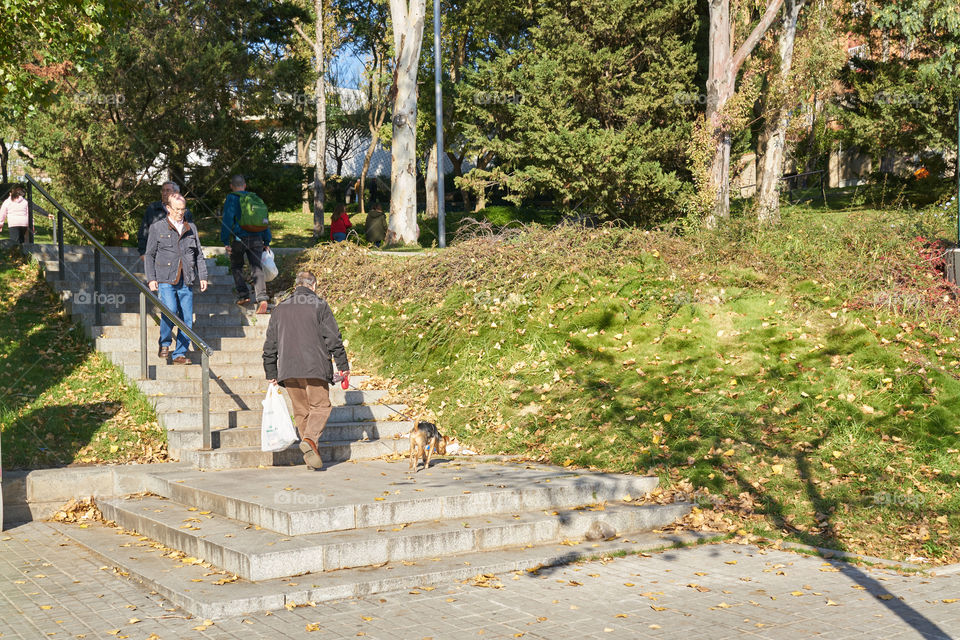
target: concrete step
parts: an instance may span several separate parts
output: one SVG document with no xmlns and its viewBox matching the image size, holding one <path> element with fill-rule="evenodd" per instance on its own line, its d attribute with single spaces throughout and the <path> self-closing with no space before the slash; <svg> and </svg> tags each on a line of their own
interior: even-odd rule
<svg viewBox="0 0 960 640">
<path fill-rule="evenodd" d="M 211 428 L 246 428 L 255 427 L 259 428 L 262 423 L 262 406 L 257 408 L 234 410 L 216 410 L 211 408 L 209 416 Z M 199 407 L 194 410 L 168 411 L 158 411 L 159 423 L 169 431 L 187 430 L 188 431 L 200 429 L 202 424 L 202 414 Z"/>
<path fill-rule="evenodd" d="M 244 358 L 242 362 L 262 360 L 263 347 L 265 336 L 256 334 L 248 336 L 225 337 L 211 333 L 206 335 L 200 334 L 204 341 L 218 353 L 211 356 L 211 363 L 218 361 L 231 362 L 235 356 Z M 138 330 L 138 337 L 98 337 L 95 341 L 97 350 L 104 352 L 137 352 L 137 359 L 139 363 L 139 350 L 141 346 Z M 230 354 L 231 360 L 222 360 L 226 355 L 220 355 L 221 351 Z M 148 347 L 159 337 L 158 333 L 151 342 L 148 334 Z M 157 359 L 156 349 L 151 349 L 153 357 Z"/>
<path fill-rule="evenodd" d="M 306 580 L 281 579 L 253 582 L 219 574 L 211 575 L 211 570 L 199 564 L 186 564 L 162 555 L 153 542 L 112 527 L 96 524 L 81 528 L 75 525 L 52 523 L 48 525 L 74 542 L 92 551 L 104 564 L 113 567 L 180 608 L 201 619 L 218 619 L 307 603 L 366 597 L 372 594 L 410 590 L 419 587 L 436 587 L 484 574 L 498 575 L 505 580 L 513 571 L 520 579 L 534 569 L 559 566 L 593 558 L 647 552 L 709 540 L 709 534 L 684 533 L 668 534 L 640 533 L 610 541 L 541 545 L 525 548 L 511 548 L 498 551 L 461 554 L 415 562 L 391 562 L 373 571 L 366 567 L 312 575 Z M 216 584 L 226 577 L 231 581 Z"/>
<path fill-rule="evenodd" d="M 381 439 L 389 439 L 406 438 L 413 425 L 413 422 L 384 420 L 372 421 L 351 421 L 330 419 L 321 437 L 321 442 L 370 441 Z M 261 441 L 261 429 L 256 427 L 212 429 L 212 444 L 214 449 L 247 448 L 259 448 Z M 202 433 L 198 430 L 170 430 L 168 434 L 168 446 L 172 456 L 179 458 L 191 451 L 199 450 L 202 445 Z M 332 416 L 340 419 L 346 416 Z M 349 409 L 347 406 L 337 409 Z"/>
<path fill-rule="evenodd" d="M 65 260 L 64 278 L 59 278 L 59 263 L 55 260 L 41 261 L 48 280 L 52 283 L 68 284 L 72 283 L 92 281 L 94 273 L 94 266 L 92 261 L 79 262 Z M 234 283 L 229 267 L 217 265 L 212 260 L 207 260 L 208 282 Z M 101 276 L 104 282 L 116 284 L 120 284 L 130 282 L 113 264 L 102 261 L 101 266 Z M 145 281 L 145 270 L 141 261 L 122 263 L 125 268 L 134 275 Z"/>
<path fill-rule="evenodd" d="M 236 324 L 226 325 L 209 324 L 204 317 L 203 321 L 194 321 L 194 327 L 199 331 L 203 331 L 202 335 L 205 339 L 228 338 L 255 338 L 262 344 L 266 335 L 267 325 L 263 323 L 256 325 L 240 325 Z M 116 339 L 134 340 L 139 346 L 139 319 L 134 323 L 129 324 L 96 326 L 91 327 L 91 331 L 98 337 Z M 158 321 L 148 317 L 148 330 L 156 330 L 159 326 Z"/>
<path fill-rule="evenodd" d="M 267 384 L 261 367 L 257 375 L 248 377 L 213 377 L 213 367 L 211 371 L 210 390 L 212 396 L 216 393 L 227 394 L 237 394 L 266 393 Z M 146 396 L 172 395 L 197 395 L 201 393 L 201 383 L 198 374 L 191 379 L 166 379 L 138 380 L 137 384 Z M 345 391 L 335 385 L 330 391 L 331 401 L 334 405 L 341 404 L 380 404 L 389 392 L 375 389 L 353 390 Z M 369 376 L 351 376 L 350 383 L 354 387 L 368 384 Z M 189 370 L 194 371 L 196 367 L 178 367 L 178 370 Z"/>
<path fill-rule="evenodd" d="M 157 356 L 157 345 L 155 335 L 148 353 L 148 379 L 159 381 L 186 380 L 194 380 L 199 381 L 201 376 L 200 354 L 194 352 L 190 354 L 195 364 L 186 366 L 167 364 L 159 364 L 161 360 Z M 239 364 L 218 364 L 210 366 L 211 382 L 211 389 L 214 384 L 214 378 L 218 377 L 225 380 L 246 379 L 264 379 L 264 371 L 261 359 L 258 364 L 251 363 Z M 122 368 L 127 376 L 134 380 L 140 380 L 140 352 L 120 354 L 103 354 L 109 359 Z"/>
<path fill-rule="evenodd" d="M 224 517 L 191 511 L 183 504 L 148 496 L 138 499 L 103 499 L 99 505 L 105 518 L 166 545 L 251 581 L 267 580 L 307 573 L 316 573 L 395 562 L 417 561 L 445 555 L 497 550 L 509 547 L 560 542 L 566 538 L 581 539 L 595 521 L 607 522 L 618 532 L 641 532 L 671 523 L 689 510 L 689 505 L 649 506 L 607 505 L 603 511 L 567 509 L 418 522 L 399 527 L 373 527 L 291 537 Z"/>
<path fill-rule="evenodd" d="M 52 285 L 57 282 L 59 286 L 68 288 L 94 282 L 94 266 L 92 262 L 75 262 L 65 261 L 63 277 L 60 278 L 59 263 L 55 261 L 46 261 L 41 263 L 45 273 L 45 277 Z M 232 284 L 233 280 L 229 267 L 216 265 L 208 260 L 207 265 L 208 282 L 218 285 Z M 128 278 L 112 264 L 108 264 L 105 260 L 101 264 L 101 278 L 104 283 L 110 285 L 118 285 L 130 283 Z M 146 281 L 144 269 L 142 263 L 123 264 L 127 271 L 142 281 Z"/>
<path fill-rule="evenodd" d="M 240 351 L 232 351 L 214 350 L 209 359 L 211 368 L 226 365 L 245 365 L 250 367 L 250 371 L 244 375 L 263 375 L 262 352 L 262 342 L 259 347 L 255 349 Z M 191 351 L 186 355 L 193 364 L 188 366 L 168 364 L 166 360 L 158 357 L 158 348 L 159 328 L 152 337 L 148 335 L 148 346 L 147 359 L 148 365 L 154 365 L 160 368 L 173 367 L 181 369 L 199 368 L 202 354 L 196 351 Z M 136 367 L 139 375 L 139 367 L 141 355 L 138 344 L 137 351 L 101 351 L 107 358 L 119 366 L 132 365 Z M 176 373 L 175 377 L 185 377 Z M 205 337 L 200 333 L 201 338 Z"/>
<path fill-rule="evenodd" d="M 407 457 L 394 462 L 371 460 L 329 465 L 317 474 L 302 466 L 227 470 L 214 473 L 183 469 L 156 474 L 151 489 L 161 496 L 211 513 L 247 522 L 288 536 L 372 527 L 397 526 L 413 522 L 423 522 L 498 514 L 511 515 L 525 511 L 548 510 L 640 498 L 658 486 L 657 477 L 583 472 L 547 465 L 483 462 L 468 458 L 433 458 L 430 468 L 411 472 Z"/>
<path fill-rule="evenodd" d="M 209 451 L 183 451 L 180 456 L 182 461 L 195 463 L 199 469 L 206 471 L 214 471 L 279 466 L 304 465 L 302 454 L 296 444 L 283 451 L 277 452 L 262 452 L 259 446 L 243 448 L 216 449 Z M 322 460 L 326 463 L 371 459 L 398 453 L 406 453 L 409 449 L 409 441 L 397 439 L 379 439 L 368 441 L 323 441 L 317 444 Z"/>
<path fill-rule="evenodd" d="M 254 392 L 242 395 L 225 393 L 211 386 L 209 405 L 211 412 L 261 410 L 266 391 L 259 393 Z M 149 397 L 158 414 L 199 411 L 202 405 L 202 396 L 198 394 L 180 394 L 176 395 L 153 395 Z M 334 407 L 334 416 L 350 415 L 347 421 L 356 421 L 386 419 L 399 415 L 399 411 L 406 410 L 400 405 L 370 405 L 364 406 L 358 405 L 346 407 Z M 288 393 L 282 393 L 288 408 L 292 412 L 292 406 Z"/>
<path fill-rule="evenodd" d="M 91 335 L 100 336 L 104 327 L 139 328 L 139 311 L 106 311 L 101 314 L 101 326 L 94 327 L 94 317 L 92 309 L 84 310 L 78 307 L 71 314 L 74 319 L 91 328 Z M 259 326 L 266 330 L 266 322 L 255 325 L 251 324 L 241 310 L 227 309 L 220 313 L 204 314 L 195 314 L 194 326 L 200 328 L 234 328 L 250 326 Z M 159 316 L 154 309 L 148 309 L 148 327 L 158 328 Z M 93 330 L 99 330 L 95 335 Z"/>
</svg>

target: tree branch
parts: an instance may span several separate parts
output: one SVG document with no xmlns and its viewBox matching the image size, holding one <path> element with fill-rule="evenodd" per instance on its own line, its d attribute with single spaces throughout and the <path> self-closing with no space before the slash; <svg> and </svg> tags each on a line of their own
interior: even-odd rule
<svg viewBox="0 0 960 640">
<path fill-rule="evenodd" d="M 732 60 L 730 73 L 731 77 L 736 77 L 740 68 L 744 62 L 750 55 L 763 36 L 777 18 L 777 14 L 783 4 L 783 0 L 770 0 L 765 13 L 743 44 L 738 49 Z"/>
<path fill-rule="evenodd" d="M 312 39 L 304 32 L 297 21 L 293 21 L 292 24 L 297 33 L 309 44 L 311 48 L 316 49 L 316 45 Z"/>
</svg>

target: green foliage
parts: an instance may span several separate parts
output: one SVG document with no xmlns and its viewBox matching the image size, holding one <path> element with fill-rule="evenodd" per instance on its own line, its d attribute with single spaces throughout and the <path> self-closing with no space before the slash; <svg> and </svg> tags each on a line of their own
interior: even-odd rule
<svg viewBox="0 0 960 640">
<path fill-rule="evenodd" d="M 909 2 L 888 3 L 872 2 L 866 4 L 848 27 L 860 38 L 867 49 L 852 58 L 840 77 L 848 91 L 841 96 L 834 110 L 844 125 L 835 135 L 847 146 L 858 146 L 871 154 L 877 164 L 883 163 L 883 171 L 889 172 L 893 169 L 884 160 L 889 152 L 913 154 L 931 150 L 954 149 L 957 138 L 957 102 L 960 97 L 960 20 L 954 0 L 914 0 Z M 923 165 L 925 160 L 918 157 L 916 164 Z"/>
<path fill-rule="evenodd" d="M 697 24 L 693 0 L 673 0 L 654 7 L 638 0 L 590 0 L 573 4 L 551 0 L 543 0 L 535 4 L 536 27 L 513 48 L 502 50 L 467 77 L 468 86 L 459 95 L 460 106 L 477 115 L 464 132 L 471 143 L 494 154 L 498 167 L 473 171 L 461 184 L 476 190 L 492 185 L 500 185 L 515 204 L 540 194 L 555 200 L 558 206 L 605 217 L 650 221 L 674 214 L 676 197 L 684 191 L 685 141 L 689 137 L 692 106 L 676 99 L 680 95 L 690 95 L 696 67 L 693 45 Z"/>
<path fill-rule="evenodd" d="M 960 384 L 952 372 L 960 353 L 954 334 L 960 315 L 957 302 L 921 297 L 939 277 L 910 240 L 916 235 L 936 236 L 949 230 L 950 220 L 936 212 L 856 211 L 837 213 L 786 207 L 782 227 L 773 231 L 744 216 L 722 229 L 684 237 L 668 232 L 610 228 L 588 231 L 562 228 L 497 238 L 479 238 L 416 257 L 383 258 L 344 244 L 309 253 L 303 260 L 336 310 L 355 364 L 397 378 L 406 400 L 476 451 L 603 470 L 658 474 L 666 487 L 687 487 L 725 517 L 732 528 L 890 558 L 943 553 L 943 562 L 956 561 L 960 530 L 960 497 L 954 489 L 960 475 L 960 434 L 950 417 L 960 408 Z M 892 307 L 894 299 L 917 302 Z"/>
<path fill-rule="evenodd" d="M 79 325 L 71 325 L 64 316 L 60 301 L 47 286 L 37 266 L 15 251 L 0 255 L 0 375 L 0 430 L 2 434 L 2 465 L 5 469 L 49 467 L 73 463 L 110 462 L 158 462 L 166 458 L 165 433 L 157 422 L 153 408 L 137 387 L 126 379 L 123 372 L 94 350 Z"/>
<path fill-rule="evenodd" d="M 134 231 L 143 205 L 156 197 L 155 179 L 161 169 L 168 169 L 189 195 L 225 190 L 225 178 L 234 172 L 255 173 L 257 167 L 273 165 L 281 141 L 243 117 L 264 112 L 274 99 L 268 54 L 272 29 L 281 19 L 255 5 L 229 0 L 207 3 L 168 3 L 144 6 L 127 0 L 128 8 L 137 7 L 125 25 L 104 30 L 85 62 L 59 84 L 50 106 L 26 121 L 23 138 L 41 169 L 49 175 L 66 204 L 104 241 L 116 243 Z M 210 166 L 195 167 L 201 155 Z"/>
</svg>

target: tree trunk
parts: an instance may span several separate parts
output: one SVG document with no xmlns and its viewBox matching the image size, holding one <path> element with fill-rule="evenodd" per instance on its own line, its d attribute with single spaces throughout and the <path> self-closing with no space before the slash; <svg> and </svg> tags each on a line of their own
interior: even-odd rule
<svg viewBox="0 0 960 640">
<path fill-rule="evenodd" d="M 326 176 L 326 108 L 325 69 L 324 32 L 323 27 L 324 23 L 323 0 L 314 0 L 315 16 L 314 61 L 317 74 L 315 87 L 316 109 L 315 159 L 314 194 L 314 218 L 313 233 L 315 242 L 319 240 L 324 236 L 324 215 Z"/>
<path fill-rule="evenodd" d="M 405 0 L 390 0 L 395 49 L 397 53 L 394 75 L 393 139 L 391 145 L 392 156 L 391 169 L 391 200 L 389 226 L 399 242 L 412 245 L 417 242 L 418 231 L 416 221 L 416 158 L 417 80 L 424 24 L 425 0 Z"/>
<path fill-rule="evenodd" d="M 428 219 L 436 219 L 439 215 L 439 209 L 437 195 L 437 184 L 438 180 L 437 167 L 437 146 L 435 141 L 431 147 L 427 163 L 427 167 L 425 183 L 426 197 L 426 208 L 424 217 Z"/>
<path fill-rule="evenodd" d="M 300 168 L 301 174 L 301 199 L 302 213 L 305 217 L 309 216 L 311 211 L 310 198 L 310 183 L 307 168 L 309 165 L 309 155 L 310 137 L 305 125 L 302 121 L 298 126 L 296 145 L 297 147 L 297 162 Z"/>
<path fill-rule="evenodd" d="M 360 212 L 365 214 L 365 191 L 366 179 L 369 169 L 373 153 L 379 142 L 379 128 L 375 129 L 371 129 L 371 138 L 370 145 L 365 155 L 362 170 L 360 176 L 359 192 Z"/>
<path fill-rule="evenodd" d="M 780 203 L 778 186 L 783 172 L 786 130 L 788 125 L 788 107 L 789 93 L 788 84 L 791 71 L 797 24 L 800 13 L 806 0 L 786 0 L 784 21 L 780 44 L 780 68 L 778 94 L 775 98 L 776 108 L 768 121 L 768 126 L 772 129 L 769 134 L 763 159 L 763 166 L 759 182 L 758 199 L 758 218 L 761 223 L 776 224 L 780 222 Z"/>
<path fill-rule="evenodd" d="M 4 184 L 8 183 L 8 169 L 9 151 L 6 145 L 4 138 L 0 138 L 0 181 Z"/>
<path fill-rule="evenodd" d="M 773 23 L 784 0 L 770 0 L 764 15 L 741 46 L 733 54 L 733 26 L 730 19 L 729 0 L 709 0 L 710 21 L 709 72 L 706 86 L 707 92 L 706 120 L 714 146 L 708 186 L 712 193 L 714 205 L 704 222 L 708 228 L 715 227 L 720 219 L 729 218 L 729 173 L 732 132 L 729 123 L 724 122 L 724 108 L 735 92 L 737 75 L 741 66 Z"/>
</svg>

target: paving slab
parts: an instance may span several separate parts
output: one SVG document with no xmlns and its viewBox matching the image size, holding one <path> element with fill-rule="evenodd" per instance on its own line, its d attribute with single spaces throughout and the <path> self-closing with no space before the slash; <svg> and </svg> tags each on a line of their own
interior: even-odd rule
<svg viewBox="0 0 960 640">
<path fill-rule="evenodd" d="M 476 638 L 548 638 L 555 640 L 590 638 L 648 638 L 687 640 L 728 638 L 803 639 L 960 638 L 960 580 L 955 576 L 901 575 L 896 572 L 788 552 L 731 544 L 709 544 L 617 558 L 613 552 L 601 557 L 601 546 L 583 550 L 600 559 L 540 569 L 535 573 L 488 570 L 493 565 L 457 567 L 464 578 L 442 577 L 432 584 L 408 582 L 401 588 L 324 602 L 310 598 L 314 593 L 343 588 L 332 582 L 315 587 L 303 577 L 283 581 L 283 602 L 270 614 L 256 607 L 263 597 L 251 582 L 234 585 L 250 591 L 225 593 L 209 570 L 198 566 L 169 567 L 170 558 L 157 558 L 158 574 L 177 577 L 191 591 L 193 601 L 228 614 L 224 617 L 194 616 L 165 597 L 162 591 L 114 572 L 120 561 L 143 551 L 127 544 L 139 539 L 112 533 L 118 564 L 108 560 L 37 521 L 0 534 L 0 625 L 3 639 L 126 637 L 142 640 L 154 632 L 161 638 L 223 638 L 248 640 L 283 637 L 359 637 L 382 640 L 432 637 L 436 640 Z M 399 565 L 366 572 L 364 584 L 397 584 L 403 571 L 412 572 L 419 567 Z M 495 574 L 500 588 L 474 586 L 471 578 L 481 571 Z M 578 548 L 552 548 L 558 556 Z M 251 608 L 235 611 L 245 597 Z M 424 566 L 439 567 L 432 559 Z"/>
</svg>

